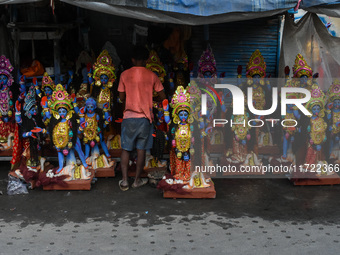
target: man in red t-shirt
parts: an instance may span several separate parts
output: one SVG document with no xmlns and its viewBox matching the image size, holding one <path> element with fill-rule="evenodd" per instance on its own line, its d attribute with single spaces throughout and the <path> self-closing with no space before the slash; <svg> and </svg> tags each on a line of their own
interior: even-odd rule
<svg viewBox="0 0 340 255">
<path fill-rule="evenodd" d="M 121 74 L 118 88 L 120 100 L 125 103 L 125 108 L 123 118 L 121 136 L 121 144 L 122 148 L 121 161 L 122 179 L 119 183 L 120 188 L 124 191 L 129 189 L 128 178 L 127 174 L 130 152 L 137 148 L 136 178 L 132 186 L 133 188 L 139 187 L 147 183 L 147 180 L 140 179 L 140 176 L 145 164 L 145 154 L 147 150 L 152 148 L 153 136 L 153 127 L 152 123 L 153 119 L 152 111 L 153 103 L 153 91 L 158 92 L 158 98 L 161 100 L 165 99 L 165 95 L 163 85 L 155 73 L 145 68 L 146 61 L 149 55 L 148 50 L 142 46 L 137 46 L 133 49 L 132 56 L 132 62 L 134 66 Z"/>
</svg>

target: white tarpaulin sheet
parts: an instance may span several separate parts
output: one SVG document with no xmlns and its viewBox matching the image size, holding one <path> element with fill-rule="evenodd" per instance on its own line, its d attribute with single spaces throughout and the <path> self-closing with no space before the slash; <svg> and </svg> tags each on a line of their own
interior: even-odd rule
<svg viewBox="0 0 340 255">
<path fill-rule="evenodd" d="M 340 38 L 332 36 L 320 19 L 316 14 L 307 13 L 296 25 L 290 17 L 286 17 L 283 34 L 279 70 L 279 77 L 285 77 L 284 69 L 287 64 L 290 68 L 292 77 L 292 68 L 294 64 L 295 58 L 298 53 L 301 53 L 304 57 L 308 64 L 313 69 L 313 73 L 319 73 L 320 81 L 320 85 L 323 90 L 327 89 L 331 84 L 334 78 L 340 78 Z"/>
</svg>

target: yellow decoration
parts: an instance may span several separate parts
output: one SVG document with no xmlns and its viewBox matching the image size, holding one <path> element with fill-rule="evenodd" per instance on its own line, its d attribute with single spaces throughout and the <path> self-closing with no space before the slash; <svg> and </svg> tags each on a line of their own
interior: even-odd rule
<svg viewBox="0 0 340 255">
<path fill-rule="evenodd" d="M 311 130 L 310 134 L 311 138 L 312 139 L 314 144 L 317 145 L 321 144 L 325 140 L 326 136 L 327 123 L 322 119 L 324 118 L 318 118 L 314 120 L 312 118 L 310 123 L 311 125 Z"/>
<path fill-rule="evenodd" d="M 106 87 L 101 90 L 99 95 L 97 99 L 98 104 L 103 104 L 108 103 L 109 108 L 110 110 L 110 95 L 111 95 L 110 91 L 108 87 Z"/>
<path fill-rule="evenodd" d="M 264 60 L 264 58 L 259 50 L 257 49 L 258 50 L 254 51 L 250 58 L 250 59 L 246 67 L 246 75 L 249 79 L 250 78 L 257 74 L 258 75 L 262 78 L 264 78 L 266 75 L 266 64 Z"/>
<path fill-rule="evenodd" d="M 309 78 L 311 78 L 313 74 L 312 68 L 308 65 L 304 58 L 301 54 L 298 54 L 296 57 L 294 66 L 293 67 L 293 77 L 295 78 L 299 78 L 304 75 L 305 75 Z"/>
<path fill-rule="evenodd" d="M 74 172 L 74 179 L 81 179 L 81 168 L 80 170 L 81 167 L 80 166 L 76 166 Z"/>
<path fill-rule="evenodd" d="M 164 77 L 166 76 L 166 72 L 163 65 L 160 60 L 156 52 L 157 51 L 151 50 L 150 53 L 148 60 L 146 62 L 146 68 L 151 71 L 157 74 L 157 75 L 162 83 L 164 83 Z"/>
<path fill-rule="evenodd" d="M 97 168 L 102 168 L 106 165 L 104 165 L 104 161 L 103 156 L 105 155 L 102 155 L 96 159 L 96 162 Z"/>
<path fill-rule="evenodd" d="M 186 125 L 179 125 L 175 133 L 175 137 L 176 145 L 177 149 L 181 152 L 185 152 L 189 150 L 190 148 L 191 133 L 189 124 L 184 124 Z"/>
<path fill-rule="evenodd" d="M 87 115 L 85 116 L 85 120 L 87 123 L 87 125 L 84 130 L 84 143 L 86 138 L 86 142 L 91 141 L 97 140 L 97 130 L 98 126 L 96 118 L 97 115 L 96 114 L 92 117 L 90 117 Z"/>
<path fill-rule="evenodd" d="M 328 89 L 327 93 L 328 99 L 328 103 L 330 103 L 337 99 L 339 99 L 340 101 L 340 81 L 337 79 L 335 79 L 332 84 L 330 88 Z"/>
<path fill-rule="evenodd" d="M 100 76 L 103 75 L 107 75 L 108 77 L 108 83 L 106 86 L 110 88 L 111 86 L 112 88 L 113 83 L 116 79 L 115 68 L 112 62 L 112 59 L 109 54 L 107 50 L 103 50 L 97 59 L 93 66 L 93 77 L 95 81 L 95 85 L 97 86 L 101 86 Z"/>
<path fill-rule="evenodd" d="M 69 124 L 66 122 L 60 122 L 54 127 L 53 132 L 53 142 L 56 147 L 61 149 L 66 147 L 68 145 L 69 137 Z"/>
<path fill-rule="evenodd" d="M 51 77 L 49 76 L 47 72 L 45 72 L 43 77 L 42 80 L 42 89 L 43 91 L 46 87 L 50 87 L 53 91 L 55 88 L 55 84 Z"/>
<path fill-rule="evenodd" d="M 71 118 L 74 111 L 73 110 L 72 98 L 67 92 L 61 84 L 58 84 L 55 90 L 52 95 L 51 99 L 50 99 L 48 104 L 53 115 L 56 119 L 59 119 L 60 117 L 58 113 L 58 108 L 63 108 L 67 109 L 68 112 L 67 119 Z"/>
</svg>

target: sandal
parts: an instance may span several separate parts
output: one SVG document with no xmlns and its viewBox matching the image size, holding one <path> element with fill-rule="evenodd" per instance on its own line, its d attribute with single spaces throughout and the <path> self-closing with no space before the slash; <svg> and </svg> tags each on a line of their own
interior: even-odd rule
<svg viewBox="0 0 340 255">
<path fill-rule="evenodd" d="M 122 191 L 127 191 L 129 188 L 128 184 L 127 186 L 123 186 L 122 184 L 123 180 L 120 180 L 119 182 L 119 186 Z"/>
<path fill-rule="evenodd" d="M 135 184 L 135 183 L 132 184 L 132 188 L 138 188 L 142 186 L 143 186 L 148 183 L 148 178 L 141 178 L 140 180 L 140 184 L 136 185 Z"/>
</svg>

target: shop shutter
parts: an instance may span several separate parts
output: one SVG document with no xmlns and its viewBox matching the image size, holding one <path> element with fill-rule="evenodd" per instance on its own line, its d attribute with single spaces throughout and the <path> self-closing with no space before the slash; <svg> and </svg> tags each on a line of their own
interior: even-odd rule
<svg viewBox="0 0 340 255">
<path fill-rule="evenodd" d="M 272 77 L 277 77 L 279 42 L 279 17 L 270 17 L 272 18 L 259 19 L 237 22 L 209 25 L 209 41 L 216 59 L 218 75 L 226 71 L 226 77 L 229 78 L 237 77 L 237 66 L 242 64 L 243 70 L 242 74 L 245 78 L 245 68 L 252 53 L 257 49 L 259 49 L 264 57 L 267 65 L 267 74 L 271 74 Z M 197 76 L 197 63 L 202 52 L 206 48 L 206 44 L 204 36 L 204 26 L 196 26 L 192 28 L 192 59 L 194 63 L 194 75 Z"/>
</svg>

